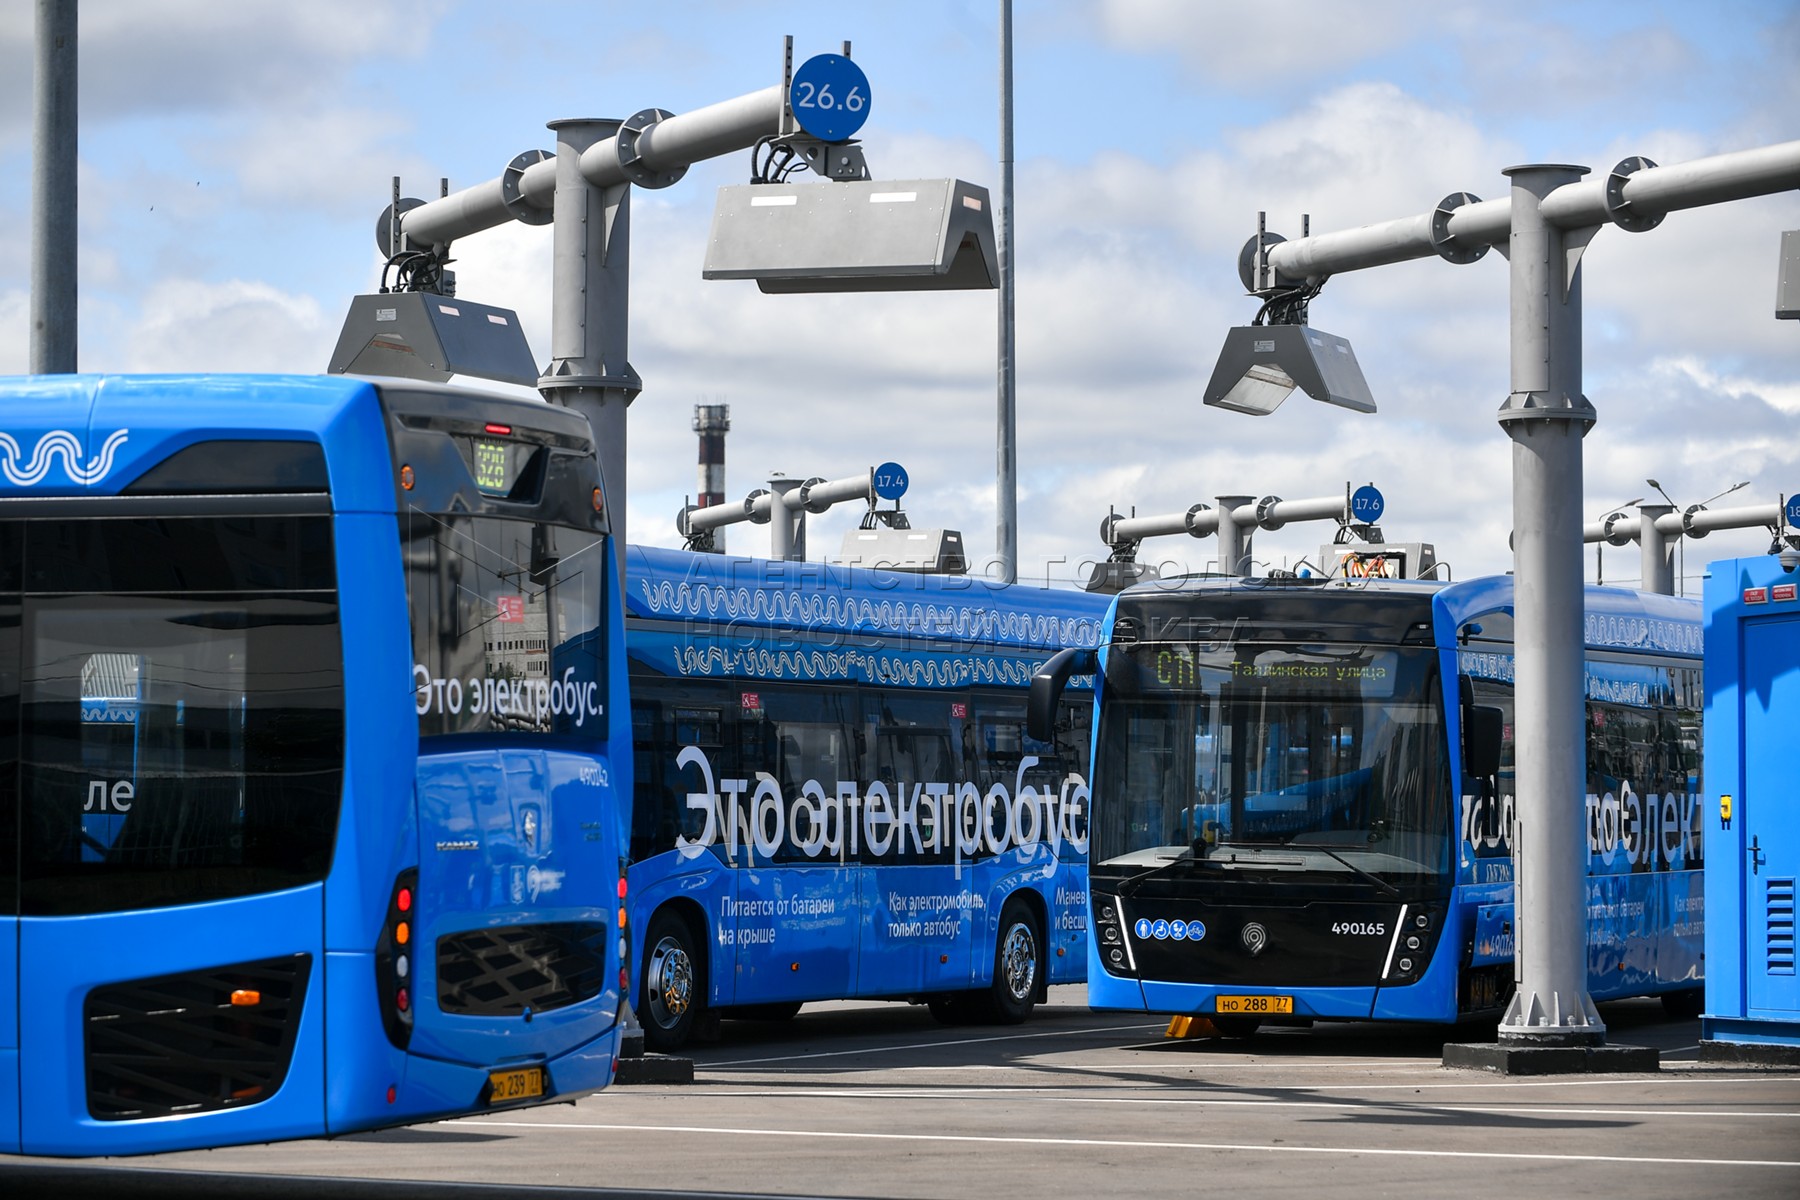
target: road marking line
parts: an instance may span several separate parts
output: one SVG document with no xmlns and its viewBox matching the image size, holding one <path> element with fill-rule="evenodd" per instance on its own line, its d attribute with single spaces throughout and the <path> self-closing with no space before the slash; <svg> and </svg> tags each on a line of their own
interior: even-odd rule
<svg viewBox="0 0 1800 1200">
<path fill-rule="evenodd" d="M 796 1061 L 845 1056 L 910 1051 L 1062 1036 L 1086 1033 L 1104 1033 L 1146 1028 L 1141 1024 L 1051 1030 L 1033 1033 L 895 1045 L 888 1045 L 848 1050 L 821 1052 L 750 1059 L 738 1059 L 696 1062 L 696 1070 Z"/>
<path fill-rule="evenodd" d="M 781 1097 L 904 1099 L 964 1099 L 984 1102 L 995 1097 L 1041 1101 L 1046 1103 L 1178 1106 L 1228 1106 L 1254 1108 L 1291 1108 L 1367 1110 L 1370 1105 L 1354 1100 L 1251 1100 L 1198 1092 L 1187 1098 L 1070 1096 L 1044 1095 L 1042 1089 L 988 1087 L 967 1089 L 834 1089 L 818 1088 L 782 1089 Z M 1678 1117 L 1800 1118 L 1800 1111 L 1757 1111 L 1488 1106 L 1465 1104 L 1421 1104 L 1399 1106 L 1389 1102 L 1381 1106 L 1412 1112 L 1433 1112 L 1601 1116 Z M 709 1091 L 708 1097 L 769 1099 L 768 1091 Z"/>
<path fill-rule="evenodd" d="M 1139 1140 L 795 1130 L 733 1127 L 668 1126 L 501 1121 L 467 1118 L 449 1123 L 495 1127 L 592 1132 L 626 1132 L 799 1138 L 1098 1148 L 1122 1150 L 1147 1149 L 1238 1151 L 1276 1153 L 1584 1163 L 1605 1163 L 1800 1168 L 1800 1160 L 1747 1160 L 1602 1155 L 1431 1150 L 1382 1147 L 1343 1147 Z"/>
</svg>

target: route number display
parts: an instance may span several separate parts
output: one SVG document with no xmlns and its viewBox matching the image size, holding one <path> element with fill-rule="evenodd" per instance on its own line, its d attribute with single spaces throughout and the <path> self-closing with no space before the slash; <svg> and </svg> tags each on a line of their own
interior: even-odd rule
<svg viewBox="0 0 1800 1200">
<path fill-rule="evenodd" d="M 789 104 L 797 122 L 805 132 L 825 142 L 842 142 L 854 136 L 867 119 L 870 100 L 869 83 L 861 68 L 848 58 L 835 54 L 821 54 L 808 59 L 794 73 L 789 92 Z"/>
<path fill-rule="evenodd" d="M 898 463 L 890 461 L 883 463 L 874 469 L 873 487 L 876 495 L 882 499 L 897 500 L 905 493 L 909 485 L 909 480 L 905 469 Z"/>
</svg>

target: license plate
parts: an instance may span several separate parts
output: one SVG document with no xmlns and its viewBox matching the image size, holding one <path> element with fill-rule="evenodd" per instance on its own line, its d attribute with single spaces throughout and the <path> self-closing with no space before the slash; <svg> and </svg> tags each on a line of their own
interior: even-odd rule
<svg viewBox="0 0 1800 1200">
<path fill-rule="evenodd" d="M 1276 1014 L 1291 1014 L 1293 1010 L 1293 998 L 1289 996 L 1262 995 L 1226 996 L 1216 997 L 1216 1012 L 1222 1014 L 1244 1014 L 1253 1015 Z"/>
<path fill-rule="evenodd" d="M 545 1094 L 545 1073 L 542 1067 L 490 1071 L 490 1103 L 499 1104 L 541 1097 Z"/>
</svg>

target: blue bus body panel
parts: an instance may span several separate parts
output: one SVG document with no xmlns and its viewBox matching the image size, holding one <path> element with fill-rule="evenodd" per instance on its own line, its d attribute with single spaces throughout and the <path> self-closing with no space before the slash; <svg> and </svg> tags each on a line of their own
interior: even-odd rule
<svg viewBox="0 0 1800 1200">
<path fill-rule="evenodd" d="M 324 1114 L 324 988 L 321 885 L 202 905 L 85 917 L 23 918 L 20 922 L 20 959 L 34 964 L 20 996 L 21 1027 L 32 1031 L 20 1050 L 23 1152 L 30 1154 L 63 1155 L 125 1154 L 306 1136 L 322 1131 Z M 82 1054 L 74 1050 L 86 1044 L 83 1014 L 87 993 L 105 984 L 299 953 L 312 956 L 306 994 L 285 1079 L 271 1098 L 237 1108 L 143 1120 L 96 1120 L 88 1113 Z"/>
<path fill-rule="evenodd" d="M 0 916 L 0 1152 L 20 1152 L 21 1093 L 19 1086 L 19 1061 L 20 1027 L 17 984 L 19 957 L 17 916 Z"/>
<path fill-rule="evenodd" d="M 611 849 L 610 862 L 618 862 L 616 831 L 607 816 L 614 796 L 605 759 L 568 753 L 496 748 L 422 755 L 416 772 L 422 842 L 416 926 L 422 973 L 432 958 L 424 951 L 446 934 L 501 925 L 573 922 L 604 926 L 616 942 L 617 873 L 582 871 L 595 844 Z M 424 1002 L 417 1006 L 410 1050 L 428 1058 L 485 1067 L 542 1060 L 545 1046 L 566 1043 L 572 1035 L 589 1042 L 610 1028 L 618 1000 L 616 970 L 606 982 L 602 1003 L 582 1003 L 534 1015 L 531 1020 L 465 1015 Z M 472 1094 L 459 1100 L 459 1108 L 474 1103 Z"/>
<path fill-rule="evenodd" d="M 338 511 L 394 511 L 394 493 L 385 426 L 372 383 L 347 377 L 275 376 L 43 376 L 7 382 L 5 440 L 0 442 L 0 492 L 44 496 L 115 495 L 150 468 L 182 448 L 209 440 L 256 438 L 328 442 L 333 504 Z M 228 415 L 229 420 L 206 421 L 206 414 Z M 85 409 L 87 415 L 77 424 L 70 415 Z"/>
<path fill-rule="evenodd" d="M 635 617 L 707 621 L 725 626 L 800 629 L 821 632 L 915 635 L 1034 649 L 1097 645 L 1104 601 L 1070 589 L 1031 588 L 1030 612 L 994 603 L 1006 592 L 1017 593 L 1022 585 L 1003 586 L 969 576 L 935 576 L 807 562 L 784 562 L 633 546 L 628 551 L 627 615 Z"/>
</svg>

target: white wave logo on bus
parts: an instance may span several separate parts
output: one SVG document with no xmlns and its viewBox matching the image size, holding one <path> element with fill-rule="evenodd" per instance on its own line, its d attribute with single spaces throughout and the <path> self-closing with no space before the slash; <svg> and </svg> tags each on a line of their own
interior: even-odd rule
<svg viewBox="0 0 1800 1200">
<path fill-rule="evenodd" d="M 1012 786 L 997 781 L 985 791 L 972 781 L 895 782 L 838 780 L 830 787 L 813 778 L 800 783 L 797 795 L 786 797 L 773 777 L 760 771 L 755 779 L 717 778 L 705 751 L 691 744 L 679 751 L 677 767 L 697 769 L 702 790 L 688 792 L 686 803 L 705 823 L 697 837 L 677 836 L 675 846 L 682 858 L 694 859 L 716 844 L 771 859 L 786 847 L 810 858 L 867 853 L 877 858 L 950 852 L 958 875 L 965 859 L 1044 844 L 1057 853 L 1065 843 L 1077 854 L 1086 853 L 1089 786 L 1081 774 L 1067 774 L 1056 791 L 1026 783 L 1025 776 L 1040 760 L 1033 755 L 1021 759 Z"/>
<path fill-rule="evenodd" d="M 932 636 L 1053 646 L 1096 646 L 1099 640 L 1100 620 L 1089 617 L 1069 617 L 1000 610 L 980 605 L 978 595 L 966 603 L 907 601 L 899 598 L 881 600 L 750 586 L 723 586 L 697 581 L 665 581 L 638 584 L 638 590 L 649 610 L 657 615 L 782 624 L 805 628 L 861 632 L 872 628 L 916 632 Z"/>
<path fill-rule="evenodd" d="M 62 458 L 65 472 L 71 481 L 84 486 L 93 484 L 110 472 L 117 449 L 128 439 L 129 429 L 120 429 L 108 436 L 95 456 L 83 467 L 81 463 L 84 451 L 77 435 L 65 430 L 50 430 L 38 440 L 27 463 L 21 469 L 20 464 L 25 457 L 17 440 L 9 434 L 0 431 L 0 471 L 11 484 L 20 487 L 33 487 L 44 481 L 57 457 Z"/>
</svg>

